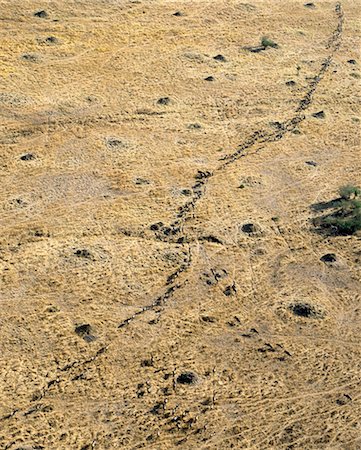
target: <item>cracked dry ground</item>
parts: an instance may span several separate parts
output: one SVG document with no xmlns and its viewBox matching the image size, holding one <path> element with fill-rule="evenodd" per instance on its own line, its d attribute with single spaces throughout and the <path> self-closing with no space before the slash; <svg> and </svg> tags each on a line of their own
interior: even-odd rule
<svg viewBox="0 0 361 450">
<path fill-rule="evenodd" d="M 1 1 L 0 92 L 1 119 L 0 316 L 0 449 L 25 449 L 351 449 L 361 449 L 361 324 L 360 235 L 328 237 L 315 233 L 310 220 L 315 215 L 310 206 L 334 198 L 339 186 L 350 182 L 360 185 L 359 38 L 360 1 L 317 1 L 306 7 L 303 1 L 133 1 L 6 1 Z M 269 35 L 279 46 L 254 53 L 246 47 L 257 46 L 262 35 Z"/>
</svg>

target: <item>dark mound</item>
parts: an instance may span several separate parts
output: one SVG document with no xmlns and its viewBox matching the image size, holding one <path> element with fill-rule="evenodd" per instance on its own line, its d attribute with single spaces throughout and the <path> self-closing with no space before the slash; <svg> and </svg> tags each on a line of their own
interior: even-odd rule
<svg viewBox="0 0 361 450">
<path fill-rule="evenodd" d="M 87 249 L 79 249 L 74 252 L 75 257 L 76 256 L 78 257 L 89 258 L 87 259 L 91 258 L 92 255 L 91 254 Z"/>
<path fill-rule="evenodd" d="M 303 303 L 299 302 L 301 303 L 296 303 L 289 306 L 290 310 L 292 311 L 294 315 L 301 317 L 308 318 L 322 318 L 323 316 L 314 306 L 307 303 Z"/>
<path fill-rule="evenodd" d="M 35 158 L 34 154 L 28 153 L 23 155 L 20 158 L 20 160 L 24 161 L 28 161 L 36 159 Z"/>
<path fill-rule="evenodd" d="M 191 372 L 184 372 L 177 377 L 177 383 L 186 385 L 190 385 L 195 384 L 197 380 L 197 376 L 195 373 Z"/>
<path fill-rule="evenodd" d="M 213 57 L 213 59 L 217 61 L 224 62 L 226 61 L 226 58 L 221 54 L 219 54 Z"/>
<path fill-rule="evenodd" d="M 82 324 L 75 327 L 75 332 L 78 336 L 82 337 L 85 341 L 90 342 L 95 340 L 97 338 L 91 334 L 92 330 L 92 328 L 90 324 Z"/>
<path fill-rule="evenodd" d="M 150 230 L 155 231 L 157 231 L 165 225 L 161 222 L 159 222 L 151 225 L 150 226 Z"/>
<path fill-rule="evenodd" d="M 35 18 L 36 17 L 41 18 L 46 18 L 48 17 L 48 13 L 44 10 L 41 10 L 34 13 Z"/>
<path fill-rule="evenodd" d="M 57 38 L 53 36 L 48 36 L 50 37 L 45 38 L 44 42 L 47 44 L 52 45 L 52 44 L 56 44 L 58 43 L 58 39 Z"/>
<path fill-rule="evenodd" d="M 336 261 L 337 259 L 335 254 L 333 253 L 329 253 L 324 255 L 319 259 L 323 262 L 326 263 L 332 263 Z"/>
<path fill-rule="evenodd" d="M 319 119 L 323 119 L 325 118 L 325 114 L 324 111 L 320 110 L 322 111 L 317 112 L 312 114 L 313 117 Z"/>
<path fill-rule="evenodd" d="M 248 223 L 243 225 L 242 224 L 241 230 L 245 233 L 249 234 L 257 232 L 259 230 L 257 226 L 258 225 L 256 225 L 252 223 Z"/>
<path fill-rule="evenodd" d="M 111 148 L 123 147 L 124 145 L 123 141 L 119 140 L 121 139 L 113 138 L 109 138 L 107 141 L 107 145 L 110 149 Z"/>
<path fill-rule="evenodd" d="M 157 104 L 164 105 L 168 105 L 170 102 L 171 101 L 169 97 L 161 97 L 163 98 L 159 98 L 157 102 Z"/>
</svg>

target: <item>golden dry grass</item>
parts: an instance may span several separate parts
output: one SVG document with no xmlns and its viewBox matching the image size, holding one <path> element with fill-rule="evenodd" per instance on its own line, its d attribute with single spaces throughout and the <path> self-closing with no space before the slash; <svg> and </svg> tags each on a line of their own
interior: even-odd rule
<svg viewBox="0 0 361 450">
<path fill-rule="evenodd" d="M 310 220 L 315 214 L 309 206 L 336 197 L 338 186 L 351 182 L 360 185 L 360 0 L 342 0 L 343 31 L 329 44 L 339 22 L 333 1 L 315 1 L 316 9 L 306 8 L 303 1 L 195 1 L 68 0 L 38 1 L 2 0 L 0 4 L 1 27 L 0 62 L 1 149 L 0 324 L 1 328 L 0 379 L 0 449 L 289 449 L 360 449 L 361 254 L 360 235 L 328 237 L 315 233 Z M 253 54 L 244 48 L 257 45 L 264 34 L 276 41 L 280 47 Z M 330 63 L 316 84 L 309 106 L 296 113 L 327 57 Z M 315 307 L 316 317 L 298 317 L 289 307 L 302 302 Z M 74 332 L 79 324 L 89 324 L 96 339 L 89 342 Z M 179 229 L 174 237 L 150 229 L 150 225 L 160 222 Z M 188 386 L 177 382 L 178 376 L 188 370 L 196 374 L 196 382 Z M 278 126 L 300 116 L 299 124 L 276 138 Z M 221 158 L 233 153 L 245 142 L 243 152 L 226 166 Z M 335 253 L 337 262 L 327 265 L 319 259 L 326 253 Z M 213 173 L 203 184 L 194 179 L 200 171 Z M 255 233 L 242 232 L 243 224 L 255 223 Z M 34 11 L 47 10 L 48 18 L 34 17 Z M 158 98 L 170 97 L 169 105 L 158 105 Z M 322 109 L 325 113 L 323 120 L 311 116 Z M 220 242 L 209 242 L 203 238 L 211 236 Z M 221 53 L 227 61 L 213 59 Z M 29 152 L 34 159 L 21 160 Z M 188 202 L 188 210 L 178 210 Z"/>
</svg>

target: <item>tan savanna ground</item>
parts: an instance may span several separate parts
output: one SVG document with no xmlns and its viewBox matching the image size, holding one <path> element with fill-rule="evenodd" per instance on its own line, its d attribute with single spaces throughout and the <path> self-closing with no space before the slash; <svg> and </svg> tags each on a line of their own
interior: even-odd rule
<svg viewBox="0 0 361 450">
<path fill-rule="evenodd" d="M 338 187 L 349 182 L 360 185 L 360 0 L 314 1 L 316 8 L 304 7 L 305 1 L 261 1 L 61 0 L 1 0 L 0 95 L 1 116 L 0 341 L 0 449 L 9 449 L 295 449 L 361 449 L 361 235 L 331 237 L 316 233 L 311 221 L 317 214 L 310 206 L 336 198 Z M 256 45 L 264 34 L 280 45 L 255 54 L 244 48 Z M 298 316 L 291 307 L 300 303 L 315 309 L 311 317 Z M 333 264 L 319 260 L 327 252 L 337 255 Z M 254 223 L 251 234 L 241 227 Z M 311 115 L 324 110 L 323 119 Z M 47 17 L 33 16 L 44 9 Z M 157 103 L 166 96 L 169 104 Z M 214 59 L 220 53 L 226 61 Z"/>
</svg>

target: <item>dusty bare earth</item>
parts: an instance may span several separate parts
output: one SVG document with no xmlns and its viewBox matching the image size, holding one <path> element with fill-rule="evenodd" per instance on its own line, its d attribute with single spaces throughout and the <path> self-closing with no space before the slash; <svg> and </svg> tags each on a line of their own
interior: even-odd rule
<svg viewBox="0 0 361 450">
<path fill-rule="evenodd" d="M 1 159 L 0 280 L 0 449 L 8 449 L 320 449 L 361 449 L 361 247 L 360 236 L 327 236 L 317 233 L 310 220 L 318 214 L 311 206 L 335 198 L 340 185 L 360 182 L 360 0 L 317 1 L 306 7 L 303 1 L 259 1 L 63 0 L 1 0 L 0 5 L 1 30 L 0 61 Z M 279 45 L 256 53 L 245 48 L 257 45 L 264 34 Z M 320 258 L 332 253 L 332 262 Z"/>
</svg>

